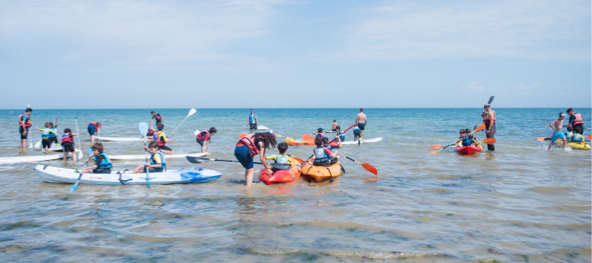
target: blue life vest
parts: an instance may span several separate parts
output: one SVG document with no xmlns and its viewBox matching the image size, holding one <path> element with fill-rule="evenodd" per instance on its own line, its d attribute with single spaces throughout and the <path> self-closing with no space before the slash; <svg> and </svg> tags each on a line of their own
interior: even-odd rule
<svg viewBox="0 0 592 263">
<path fill-rule="evenodd" d="M 50 128 L 48 129 L 52 132 L 49 133 L 49 138 L 56 138 L 56 128 Z"/>
<path fill-rule="evenodd" d="M 289 163 L 288 162 L 288 156 L 286 155 L 278 154 L 280 155 L 276 155 L 276 163 L 285 164 Z"/>
<path fill-rule="evenodd" d="M 571 138 L 571 142 L 580 143 L 582 142 L 584 138 L 583 137 L 582 135 L 578 133 L 574 133 Z"/>
<path fill-rule="evenodd" d="M 255 119 L 257 118 L 256 114 L 252 114 L 250 115 L 249 116 L 249 122 L 252 124 L 256 124 L 256 120 Z"/>
<path fill-rule="evenodd" d="M 42 139 L 48 139 L 52 136 L 50 136 L 51 132 L 50 134 L 50 129 L 48 128 L 44 128 L 44 130 L 42 132 Z"/>
<path fill-rule="evenodd" d="M 466 135 L 462 137 L 462 145 L 465 146 L 470 146 L 473 142 L 474 144 L 474 141 L 473 136 L 469 135 Z"/>
<path fill-rule="evenodd" d="M 101 169 L 110 169 L 112 168 L 112 164 L 110 160 L 106 154 L 104 153 L 100 153 L 100 154 L 94 157 L 95 162 L 98 167 L 96 168 Z M 100 163 L 96 163 L 99 156 L 103 156 L 105 158 L 103 159 L 102 159 Z"/>
<path fill-rule="evenodd" d="M 157 164 L 154 160 L 154 156 L 155 154 L 159 154 L 161 159 L 161 167 L 155 169 L 165 169 L 166 167 L 166 163 L 164 153 L 160 151 L 157 151 L 157 152 L 151 155 L 150 160 L 150 164 Z"/>
<path fill-rule="evenodd" d="M 319 147 L 314 150 L 315 158 L 314 162 L 317 163 L 324 163 L 329 161 L 332 160 L 332 157 L 328 155 L 327 156 L 326 150 L 325 152 L 326 147 Z"/>
</svg>

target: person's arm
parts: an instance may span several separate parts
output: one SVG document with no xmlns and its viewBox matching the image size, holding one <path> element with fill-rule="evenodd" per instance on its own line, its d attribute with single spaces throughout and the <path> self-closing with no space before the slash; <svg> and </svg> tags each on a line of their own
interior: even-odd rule
<svg viewBox="0 0 592 263">
<path fill-rule="evenodd" d="M 96 131 L 97 135 L 95 136 L 100 137 L 100 128 L 97 128 Z"/>
<path fill-rule="evenodd" d="M 369 123 L 368 122 L 367 118 L 365 115 L 364 118 L 365 124 Z"/>
<path fill-rule="evenodd" d="M 260 158 L 261 162 L 265 168 L 269 172 L 271 173 L 271 166 L 268 165 L 266 161 L 266 154 L 265 147 L 264 147 L 262 142 L 259 142 L 260 154 Z"/>
<path fill-rule="evenodd" d="M 292 157 L 291 157 L 286 154 L 288 163 L 292 163 Z"/>
<path fill-rule="evenodd" d="M 276 156 L 277 158 L 277 155 L 273 155 L 271 156 L 267 156 L 266 159 L 269 160 L 276 160 L 277 162 Z"/>
<path fill-rule="evenodd" d="M 488 127 L 485 128 L 488 130 L 490 130 L 495 120 L 495 118 L 493 116 L 493 111 L 490 111 L 487 115 L 489 120 L 490 120 Z"/>
<path fill-rule="evenodd" d="M 256 125 L 258 125 L 258 118 L 255 116 Z"/>
<path fill-rule="evenodd" d="M 336 158 L 338 153 L 338 151 L 335 151 L 335 153 L 331 152 L 332 151 L 327 148 L 324 149 L 326 153 L 327 154 L 333 158 Z"/>
<path fill-rule="evenodd" d="M 19 126 L 24 127 L 22 128 L 26 128 L 24 126 L 23 118 L 23 115 L 20 115 L 19 118 Z"/>
<path fill-rule="evenodd" d="M 152 127 L 152 124 L 154 120 L 154 118 L 153 116 L 149 125 L 149 127 Z"/>
<path fill-rule="evenodd" d="M 555 129 L 554 124 L 555 126 L 556 121 L 555 121 L 553 122 L 549 125 L 554 131 Z"/>
</svg>

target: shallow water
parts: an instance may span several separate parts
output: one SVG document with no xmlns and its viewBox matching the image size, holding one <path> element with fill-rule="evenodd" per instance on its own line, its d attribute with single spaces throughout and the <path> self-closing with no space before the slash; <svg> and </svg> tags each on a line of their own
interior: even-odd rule
<svg viewBox="0 0 592 263">
<path fill-rule="evenodd" d="M 449 149 L 429 156 L 429 145 L 454 142 L 459 128 L 473 128 L 480 113 L 480 109 L 366 109 L 369 120 L 366 138 L 384 137 L 380 143 L 345 146 L 340 152 L 361 162 L 373 164 L 379 171 L 379 177 L 374 176 L 355 163 L 343 161 L 347 172 L 333 183 L 308 184 L 305 180 L 268 186 L 257 182 L 249 189 L 244 186 L 244 170 L 239 164 L 211 163 L 200 166 L 219 170 L 224 174 L 219 180 L 204 184 L 159 186 L 100 186 L 80 185 L 75 193 L 68 193 L 70 185 L 43 182 L 34 172 L 32 163 L 0 165 L 0 171 L 4 180 L 0 181 L 0 250 L 3 261 L 159 261 L 324 262 L 347 261 L 455 262 L 459 261 L 546 262 L 591 262 L 591 151 L 559 150 L 544 151 L 535 137 L 550 135 L 551 129 L 546 127 L 562 109 L 494 109 L 499 115 L 497 152 L 481 152 L 474 156 L 459 156 Z M 246 132 L 247 109 L 200 109 L 171 136 L 177 141 L 169 145 L 179 154 L 200 151 L 192 131 L 215 126 L 220 132 L 212 139 L 215 146 L 210 149 L 212 158 L 230 159 L 239 133 Z M 78 118 L 84 149 L 91 145 L 85 130 L 90 121 L 103 122 L 102 136 L 139 137 L 137 122 L 150 120 L 149 110 L 35 110 L 32 117 L 36 125 L 60 117 L 59 133 L 67 126 L 75 130 L 74 118 Z M 256 109 L 260 123 L 283 135 L 297 138 L 320 127 L 329 127 L 333 118 L 352 125 L 357 109 Z M 0 157 L 42 154 L 36 150 L 19 153 L 16 120 L 21 111 L 2 110 L 0 116 Z M 105 142 L 105 152 L 112 154 L 143 154 L 140 142 Z M 165 130 L 169 133 L 187 115 L 188 109 L 157 110 L 165 117 Z M 302 158 L 308 157 L 312 151 L 311 146 L 294 146 L 288 152 Z M 167 161 L 169 168 L 194 167 L 184 159 L 171 159 Z M 131 169 L 142 161 L 115 161 L 116 170 Z M 72 166 L 71 162 L 52 161 L 44 163 L 53 166 Z M 575 109 L 583 114 L 589 128 L 590 109 Z M 41 133 L 33 131 L 33 143 L 38 141 Z"/>
</svg>

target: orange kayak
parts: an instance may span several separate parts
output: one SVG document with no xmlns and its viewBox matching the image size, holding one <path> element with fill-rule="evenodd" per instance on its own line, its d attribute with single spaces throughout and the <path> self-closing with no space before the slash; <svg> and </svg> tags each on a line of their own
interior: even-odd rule
<svg viewBox="0 0 592 263">
<path fill-rule="evenodd" d="M 260 172 L 259 176 L 259 180 L 264 181 L 269 185 L 275 183 L 280 183 L 291 182 L 297 180 L 301 175 L 301 166 L 299 162 L 295 160 L 292 160 L 291 166 L 290 170 L 281 170 L 277 171 L 270 175 L 267 172 L 267 170 L 263 169 Z"/>
<path fill-rule="evenodd" d="M 288 137 L 287 138 L 286 136 L 285 141 L 289 146 L 300 145 L 314 145 L 314 142 L 306 141 L 300 141 L 296 139 Z"/>
<path fill-rule="evenodd" d="M 327 180 L 338 177 L 342 174 L 344 170 L 338 160 L 338 162 L 328 167 L 322 166 L 315 166 L 307 162 L 303 164 L 302 169 L 302 175 L 307 175 L 312 181 L 319 182 Z"/>
</svg>

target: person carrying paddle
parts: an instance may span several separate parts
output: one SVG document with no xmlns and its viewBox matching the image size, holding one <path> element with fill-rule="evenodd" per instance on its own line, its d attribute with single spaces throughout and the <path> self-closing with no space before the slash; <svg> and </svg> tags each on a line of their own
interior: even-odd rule
<svg viewBox="0 0 592 263">
<path fill-rule="evenodd" d="M 242 165 L 245 169 L 245 183 L 248 188 L 252 185 L 254 169 L 253 164 L 253 157 L 260 154 L 260 159 L 262 164 L 269 174 L 273 174 L 272 167 L 267 162 L 266 149 L 270 149 L 275 147 L 277 143 L 276 140 L 276 135 L 272 133 L 256 133 L 247 135 L 240 139 L 235 148 L 234 154 L 236 158 Z"/>
<path fill-rule="evenodd" d="M 558 138 L 562 138 L 563 142 L 562 148 L 564 151 L 567 141 L 562 131 L 564 118 L 566 115 L 563 113 L 559 113 L 559 118 L 549 125 L 553 130 L 552 139 L 550 144 L 549 145 L 548 150 L 550 150 L 553 145 Z"/>
<path fill-rule="evenodd" d="M 155 111 L 151 111 L 152 118 L 150 123 L 149 127 L 153 127 L 152 126 L 153 121 L 155 121 L 155 125 L 159 125 L 157 124 L 162 123 L 163 117 L 158 113 L 153 112 Z"/>
<path fill-rule="evenodd" d="M 575 133 L 579 133 L 577 134 L 583 135 L 583 130 L 584 121 L 582 115 L 578 113 L 575 113 L 573 109 L 569 108 L 566 113 L 570 116 L 567 127 L 572 127 L 574 132 Z"/>
<path fill-rule="evenodd" d="M 165 155 L 160 149 L 158 142 L 152 140 L 145 149 L 151 154 L 148 163 L 138 165 L 130 174 L 136 174 L 141 172 L 146 173 L 147 167 L 150 173 L 155 172 L 163 172 L 166 168 L 166 164 Z M 161 124 L 163 123 L 158 123 Z"/>
<path fill-rule="evenodd" d="M 496 127 L 496 115 L 495 111 L 491 110 L 490 104 L 485 104 L 484 107 L 484 111 L 482 112 L 483 120 L 484 125 L 485 123 L 486 131 L 485 129 L 486 134 L 486 138 L 493 138 L 495 137 Z M 495 151 L 495 145 L 493 144 L 487 144 L 488 150 L 493 151 Z"/>
<path fill-rule="evenodd" d="M 217 132 L 216 128 L 215 127 L 211 127 L 209 130 L 205 130 L 198 134 L 197 134 L 196 138 L 196 142 L 202 146 L 202 151 L 200 152 L 204 153 L 207 152 L 208 147 L 207 147 L 206 143 L 211 141 L 211 136 L 214 136 Z"/>
<path fill-rule="evenodd" d="M 163 130 L 165 124 L 159 123 L 155 126 L 157 126 L 158 131 L 154 133 L 153 140 L 158 143 L 156 144 L 160 147 L 157 149 L 165 153 L 170 155 L 174 154 L 174 151 L 170 148 L 166 146 L 166 143 L 173 143 L 174 141 L 173 139 L 169 140 L 167 139 L 166 135 Z"/>
<path fill-rule="evenodd" d="M 360 111 L 356 118 L 356 122 L 359 129 L 361 131 L 360 140 L 358 140 L 358 145 L 362 142 L 360 141 L 364 139 L 363 138 L 365 127 L 367 124 L 367 118 L 365 114 L 364 115 L 363 110 L 364 109 L 360 108 Z"/>
<path fill-rule="evenodd" d="M 258 120 L 256 114 L 255 115 L 252 109 L 250 110 L 250 114 L 248 118 L 248 124 L 251 130 L 256 130 L 258 125 Z"/>
<path fill-rule="evenodd" d="M 92 122 L 88 125 L 87 129 L 90 135 L 91 141 L 92 142 L 94 142 L 95 134 L 97 135 L 95 136 L 99 136 L 100 132 L 101 124 L 98 122 Z"/>
<path fill-rule="evenodd" d="M 107 174 L 111 173 L 112 164 L 109 158 L 103 151 L 103 147 L 102 143 L 98 142 L 92 146 L 93 154 L 87 158 L 86 163 L 90 162 L 91 158 L 94 158 L 95 165 L 83 169 L 83 173 L 96 173 Z"/>
<path fill-rule="evenodd" d="M 24 114 L 20 115 L 19 118 L 19 132 L 21 140 L 20 144 L 20 148 L 26 148 L 26 145 L 28 137 L 29 130 L 32 125 L 32 121 L 30 115 L 31 115 L 33 110 L 31 108 L 27 108 Z"/>
</svg>

